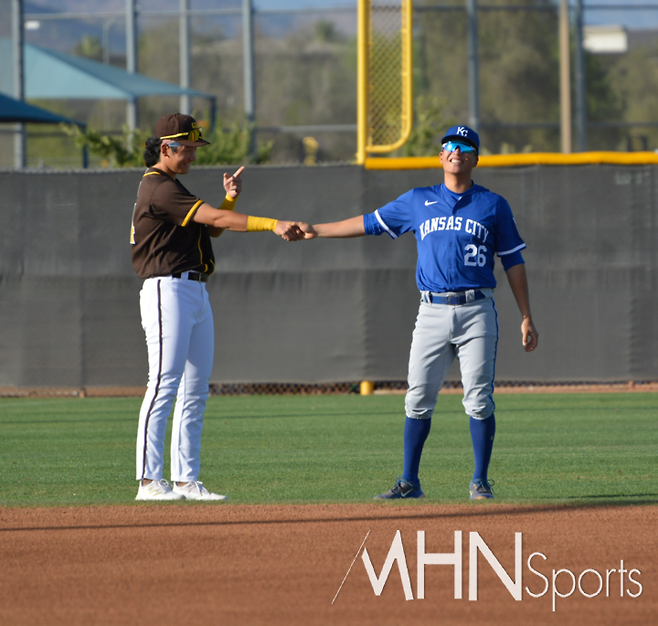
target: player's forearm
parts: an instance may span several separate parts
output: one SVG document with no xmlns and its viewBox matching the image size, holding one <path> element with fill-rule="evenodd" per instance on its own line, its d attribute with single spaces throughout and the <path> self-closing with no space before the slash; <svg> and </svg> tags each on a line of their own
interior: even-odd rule
<svg viewBox="0 0 658 626">
<path fill-rule="evenodd" d="M 200 223 L 207 225 L 209 227 L 211 236 L 219 231 L 219 235 L 224 230 L 230 230 L 236 232 L 247 232 L 248 228 L 248 216 L 234 211 L 235 199 L 226 197 L 223 202 L 220 208 L 215 208 L 205 202 L 199 207 L 194 216 L 194 221 Z"/>
<path fill-rule="evenodd" d="M 529 300 L 529 293 L 525 265 L 522 263 L 510 267 L 506 272 L 509 283 L 518 306 L 523 316 L 523 320 L 521 325 L 522 343 L 526 352 L 532 352 L 538 346 L 538 333 L 533 321 L 530 309 Z"/>
<path fill-rule="evenodd" d="M 221 210 L 234 211 L 237 199 L 238 194 L 234 191 L 227 191 L 226 195 L 219 209 Z M 209 235 L 215 238 L 219 237 L 224 231 L 225 229 L 220 227 L 208 226 Z"/>
<path fill-rule="evenodd" d="M 532 318 L 530 307 L 528 282 L 524 263 L 520 263 L 509 268 L 506 273 L 510 287 L 517 303 L 519 309 L 523 317 L 530 319 Z"/>
<path fill-rule="evenodd" d="M 363 216 L 359 216 L 342 221 L 312 225 L 318 237 L 329 238 L 349 238 L 365 236 L 365 229 Z"/>
<path fill-rule="evenodd" d="M 247 228 L 248 216 L 244 214 L 224 210 L 220 209 L 216 209 L 213 213 L 208 222 L 201 222 L 207 224 L 210 228 L 217 229 L 228 230 L 236 232 L 247 232 Z"/>
<path fill-rule="evenodd" d="M 234 213 L 237 197 L 233 197 L 228 192 L 219 208 L 215 208 L 205 202 L 198 208 L 193 218 L 195 222 L 201 223 L 207 225 L 209 233 L 211 237 L 218 237 L 227 229 L 231 230 L 240 229 L 244 221 L 244 219 L 232 220 L 227 216 Z"/>
</svg>

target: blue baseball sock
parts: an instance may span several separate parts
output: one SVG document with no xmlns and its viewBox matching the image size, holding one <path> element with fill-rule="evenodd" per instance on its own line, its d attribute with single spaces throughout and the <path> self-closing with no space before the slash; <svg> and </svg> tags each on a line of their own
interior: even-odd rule
<svg viewBox="0 0 658 626">
<path fill-rule="evenodd" d="M 404 430 L 404 451 L 403 478 L 417 484 L 419 483 L 418 473 L 423 447 L 431 428 L 431 419 L 415 419 L 407 417 Z"/>
<path fill-rule="evenodd" d="M 495 434 L 496 426 L 495 417 L 494 414 L 484 420 L 480 420 L 470 417 L 470 429 L 474 453 L 475 465 L 473 480 L 486 480 L 488 477 L 488 468 L 491 457 Z"/>
</svg>

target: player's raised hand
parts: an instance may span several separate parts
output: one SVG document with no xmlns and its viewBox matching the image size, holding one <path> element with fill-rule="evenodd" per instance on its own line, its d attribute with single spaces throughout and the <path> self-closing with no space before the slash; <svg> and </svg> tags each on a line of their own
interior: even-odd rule
<svg viewBox="0 0 658 626">
<path fill-rule="evenodd" d="M 231 177 L 226 173 L 223 174 L 223 184 L 227 194 L 232 198 L 236 198 L 240 194 L 242 189 L 242 185 L 241 174 L 244 170 L 244 166 L 241 166 Z"/>
</svg>

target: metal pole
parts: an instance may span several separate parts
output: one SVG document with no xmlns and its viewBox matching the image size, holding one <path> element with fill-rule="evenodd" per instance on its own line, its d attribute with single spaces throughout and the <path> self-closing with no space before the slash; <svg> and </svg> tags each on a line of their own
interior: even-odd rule
<svg viewBox="0 0 658 626">
<path fill-rule="evenodd" d="M 255 82 L 254 43 L 253 38 L 253 11 L 252 0 L 243 0 L 243 51 L 244 93 L 244 111 L 247 122 L 252 128 L 249 150 L 250 154 L 254 153 L 256 144 L 255 135 L 256 107 Z"/>
<path fill-rule="evenodd" d="M 115 21 L 115 17 L 103 20 L 102 33 L 103 64 L 110 65 L 111 61 L 110 42 L 110 31 L 112 26 Z"/>
<path fill-rule="evenodd" d="M 116 18 L 110 18 L 103 21 L 102 34 L 103 62 L 104 64 L 109 66 L 111 63 L 111 39 L 110 32 L 112 26 L 116 20 Z M 109 129 L 109 106 L 107 101 L 103 102 L 104 120 L 104 127 Z M 88 163 L 87 147 L 82 148 L 84 153 L 83 162 L 84 163 Z M 83 164 L 83 168 L 88 166 Z"/>
<path fill-rule="evenodd" d="M 358 50 L 357 61 L 357 143 L 356 164 L 361 165 L 365 164 L 368 129 L 368 40 L 369 26 L 368 22 L 369 8 L 368 0 L 358 0 L 358 25 L 357 46 Z"/>
<path fill-rule="evenodd" d="M 13 62 L 13 86 L 14 96 L 17 100 L 24 101 L 24 57 L 23 0 L 12 0 L 12 30 Z M 15 124 L 14 143 L 14 167 L 17 169 L 23 169 L 26 165 L 26 136 L 24 123 Z"/>
<path fill-rule="evenodd" d="M 479 110 L 478 45 L 477 8 L 477 0 L 466 0 L 466 7 L 468 22 L 468 77 L 469 99 L 469 111 L 468 118 L 470 127 L 477 131 L 480 123 L 479 116 Z"/>
<path fill-rule="evenodd" d="M 129 73 L 136 73 L 137 69 L 137 21 L 136 0 L 126 0 L 126 71 Z M 127 109 L 127 125 L 130 130 L 135 130 L 138 125 L 138 117 L 137 100 L 135 98 L 128 100 Z"/>
<path fill-rule="evenodd" d="M 586 70 L 583 43 L 583 33 L 584 9 L 583 0 L 575 0 L 575 95 L 577 146 L 577 150 L 582 152 L 587 150 L 587 103 L 586 96 L 587 92 L 586 81 Z"/>
<path fill-rule="evenodd" d="M 179 18 L 179 49 L 180 71 L 179 84 L 182 89 L 190 89 L 190 56 L 189 33 L 189 18 L 188 14 L 189 6 L 189 0 L 179 0 L 180 13 Z M 180 95 L 180 112 L 186 114 L 190 115 L 190 97 L 186 94 Z"/>
<path fill-rule="evenodd" d="M 570 73 L 570 54 L 569 21 L 569 0 L 561 0 L 560 4 L 559 23 L 560 74 L 560 98 L 561 120 L 561 149 L 563 153 L 571 153 L 572 149 L 571 116 L 571 96 Z"/>
</svg>

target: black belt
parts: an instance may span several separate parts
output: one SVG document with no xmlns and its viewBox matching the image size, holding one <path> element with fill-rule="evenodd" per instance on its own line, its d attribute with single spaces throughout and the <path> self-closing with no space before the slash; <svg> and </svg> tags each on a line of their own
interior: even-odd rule
<svg viewBox="0 0 658 626">
<path fill-rule="evenodd" d="M 190 272 L 177 273 L 173 273 L 172 277 L 179 279 L 182 278 L 186 278 L 189 280 L 200 282 L 207 282 L 208 278 L 208 274 L 195 272 L 190 271 Z M 183 274 L 188 274 L 184 277 Z"/>
<path fill-rule="evenodd" d="M 423 294 L 423 300 L 432 304 L 453 305 L 461 305 L 483 299 L 487 297 L 485 294 L 478 290 L 473 290 L 473 298 L 467 298 L 466 292 L 456 294 L 449 296 L 444 296 L 432 293 Z"/>
</svg>

